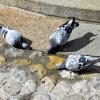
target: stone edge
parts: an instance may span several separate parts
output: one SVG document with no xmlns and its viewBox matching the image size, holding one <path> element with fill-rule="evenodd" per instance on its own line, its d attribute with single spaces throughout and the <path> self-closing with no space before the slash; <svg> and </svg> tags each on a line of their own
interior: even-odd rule
<svg viewBox="0 0 100 100">
<path fill-rule="evenodd" d="M 0 2 L 0 3 L 5 4 L 9 6 L 19 7 L 20 8 L 36 12 L 44 14 L 58 17 L 62 17 L 66 18 L 71 16 L 75 16 L 76 18 L 77 19 L 86 21 L 99 22 L 100 22 L 100 11 L 98 10 L 96 10 L 82 9 L 70 7 L 66 7 L 53 4 L 49 4 L 44 2 L 28 1 L 24 0 L 18 0 L 16 3 L 16 0 L 12 0 L 14 1 L 12 2 L 9 0 L 5 1 L 7 0 L 3 0 L 1 1 Z"/>
</svg>

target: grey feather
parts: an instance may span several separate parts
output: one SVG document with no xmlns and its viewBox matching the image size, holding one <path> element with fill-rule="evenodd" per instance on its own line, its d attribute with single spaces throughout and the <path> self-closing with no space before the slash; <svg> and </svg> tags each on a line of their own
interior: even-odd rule
<svg viewBox="0 0 100 100">
<path fill-rule="evenodd" d="M 21 34 L 21 33 L 18 32 L 18 31 L 11 29 L 8 28 L 3 26 L 0 26 L 0 32 L 3 37 L 3 39 L 4 37 L 6 41 L 9 45 L 17 47 L 17 46 L 23 48 L 24 48 L 24 49 L 29 47 L 27 43 L 24 43 L 22 38 L 23 38 Z"/>
<path fill-rule="evenodd" d="M 72 71 L 79 71 L 86 68 L 87 67 L 98 62 L 99 60 L 100 62 L 100 57 L 91 56 L 85 55 L 80 55 L 77 54 L 73 55 L 69 55 L 67 59 L 62 63 L 56 65 L 56 69 L 66 69 Z"/>
<path fill-rule="evenodd" d="M 75 17 L 73 17 L 68 20 L 70 21 L 68 21 L 62 25 L 58 28 L 57 27 L 57 31 L 53 32 L 50 36 L 50 40 L 51 48 L 54 48 L 58 46 L 59 45 L 64 45 L 68 40 L 70 36 L 72 31 L 75 27 L 80 26 L 78 25 L 80 24 L 75 22 Z"/>
</svg>

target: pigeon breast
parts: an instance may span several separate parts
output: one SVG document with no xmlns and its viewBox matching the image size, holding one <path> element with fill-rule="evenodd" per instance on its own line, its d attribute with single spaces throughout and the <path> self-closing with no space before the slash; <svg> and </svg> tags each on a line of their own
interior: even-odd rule
<svg viewBox="0 0 100 100">
<path fill-rule="evenodd" d="M 69 35 L 63 27 L 62 27 L 60 28 L 55 32 L 51 34 L 53 35 L 50 36 L 50 42 L 52 47 L 56 47 L 58 45 L 64 45 L 67 41 L 70 35 L 70 33 Z"/>
<path fill-rule="evenodd" d="M 14 45 L 13 46 L 17 43 L 21 42 L 21 34 L 18 32 L 14 30 L 9 30 L 5 38 L 7 43 L 10 45 Z"/>
<path fill-rule="evenodd" d="M 65 63 L 67 69 L 73 71 L 78 71 L 84 68 L 86 66 L 83 66 L 85 62 L 86 64 L 88 60 L 88 59 L 83 56 L 79 55 L 69 55 L 66 61 L 66 65 Z"/>
</svg>

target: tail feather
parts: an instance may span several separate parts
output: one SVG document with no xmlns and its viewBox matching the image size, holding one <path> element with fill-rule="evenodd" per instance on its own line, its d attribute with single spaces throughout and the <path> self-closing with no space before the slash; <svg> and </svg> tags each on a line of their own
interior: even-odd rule
<svg viewBox="0 0 100 100">
<path fill-rule="evenodd" d="M 28 43 L 22 42 L 21 41 L 20 46 L 21 48 L 25 49 L 29 48 L 29 47 Z"/>
<path fill-rule="evenodd" d="M 100 62 L 100 57 L 92 61 L 89 61 L 85 64 L 87 65 L 83 64 L 85 65 L 83 66 L 88 66 L 98 63 L 96 62 Z"/>
<path fill-rule="evenodd" d="M 58 27 L 62 27 L 68 24 L 72 26 L 75 22 L 75 17 L 70 17 L 69 20 L 60 26 Z"/>
<path fill-rule="evenodd" d="M 72 28 L 75 22 L 75 17 L 70 17 L 69 21 L 68 19 L 68 24 L 72 26 Z"/>
<path fill-rule="evenodd" d="M 75 28 L 79 26 L 79 23 L 77 22 L 75 22 L 75 17 L 69 17 L 69 20 L 60 26 L 59 25 L 59 29 L 60 27 L 64 27 L 65 25 L 69 25 L 73 28 Z"/>
</svg>

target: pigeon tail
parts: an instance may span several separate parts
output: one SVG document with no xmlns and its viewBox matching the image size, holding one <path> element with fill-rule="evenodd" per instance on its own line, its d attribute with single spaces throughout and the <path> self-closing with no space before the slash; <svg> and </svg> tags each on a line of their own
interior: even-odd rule
<svg viewBox="0 0 100 100">
<path fill-rule="evenodd" d="M 73 26 L 75 22 L 75 17 L 70 17 L 67 23 L 69 25 L 73 27 Z"/>
<path fill-rule="evenodd" d="M 73 26 L 71 25 L 75 23 L 75 17 L 69 17 L 69 20 L 60 26 L 59 25 L 59 29 L 60 27 L 64 27 L 65 25 L 69 25 Z"/>
<path fill-rule="evenodd" d="M 20 43 L 20 47 L 24 49 L 28 49 L 29 47 L 28 43 L 22 42 Z"/>
<path fill-rule="evenodd" d="M 100 62 L 100 57 L 94 60 L 89 61 L 82 66 L 85 66 L 86 67 L 94 64 L 98 62 Z"/>
<path fill-rule="evenodd" d="M 67 24 L 71 26 L 73 29 L 79 26 L 79 23 L 77 22 L 75 22 L 75 17 L 69 17 L 68 23 Z"/>
<path fill-rule="evenodd" d="M 75 17 L 70 17 L 68 18 L 70 19 L 59 27 L 63 27 L 67 25 L 67 26 L 71 26 L 73 29 L 79 26 L 79 23 L 77 22 L 75 22 Z"/>
</svg>

